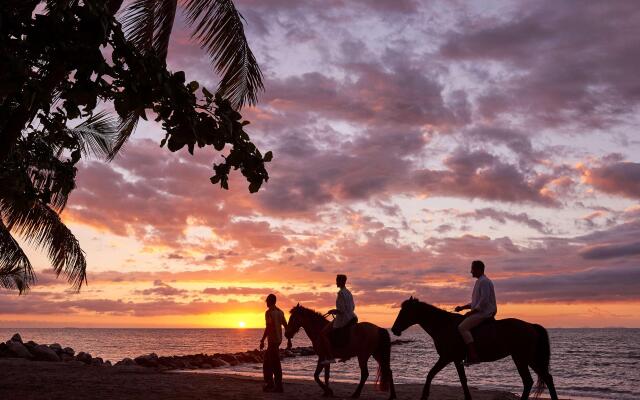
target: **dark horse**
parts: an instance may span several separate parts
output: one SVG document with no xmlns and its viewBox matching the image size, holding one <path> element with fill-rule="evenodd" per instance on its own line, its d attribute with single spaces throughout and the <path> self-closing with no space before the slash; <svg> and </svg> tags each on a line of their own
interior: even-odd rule
<svg viewBox="0 0 640 400">
<path fill-rule="evenodd" d="M 552 400 L 558 400 L 552 377 L 549 372 L 550 346 L 548 335 L 544 327 L 516 319 L 509 318 L 483 324 L 472 331 L 481 361 L 494 361 L 511 355 L 524 384 L 524 388 L 521 399 L 527 400 L 534 382 L 528 368 L 533 369 L 539 377 L 535 394 L 536 399 L 543 390 L 546 383 Z M 439 371 L 451 362 L 455 364 L 464 392 L 465 400 L 472 400 L 468 387 L 463 362 L 466 352 L 466 347 L 457 328 L 460 322 L 465 318 L 461 315 L 450 313 L 411 297 L 403 303 L 398 316 L 391 330 L 397 336 L 414 324 L 419 324 L 433 339 L 437 351 L 440 357 L 428 374 L 421 398 L 428 399 L 431 381 Z"/>
<path fill-rule="evenodd" d="M 379 365 L 378 374 L 380 378 L 380 388 L 384 391 L 390 389 L 390 399 L 396 399 L 396 394 L 390 364 L 390 355 L 391 345 L 388 331 L 370 323 L 364 322 L 356 325 L 352 330 L 349 344 L 342 348 L 332 349 L 333 356 L 346 359 L 357 356 L 361 374 L 360 383 L 351 397 L 358 398 L 369 375 L 367 364 L 369 359 L 372 355 Z M 325 317 L 313 310 L 298 305 L 290 310 L 290 318 L 285 333 L 286 338 L 292 339 L 302 326 L 312 343 L 318 357 L 318 363 L 314 374 L 314 378 L 324 392 L 324 396 L 333 396 L 333 391 L 329 386 L 330 366 L 322 364 L 321 360 L 328 358 L 327 350 L 324 348 L 321 333 L 329 322 Z M 324 384 L 320 379 L 320 373 L 325 370 Z"/>
</svg>

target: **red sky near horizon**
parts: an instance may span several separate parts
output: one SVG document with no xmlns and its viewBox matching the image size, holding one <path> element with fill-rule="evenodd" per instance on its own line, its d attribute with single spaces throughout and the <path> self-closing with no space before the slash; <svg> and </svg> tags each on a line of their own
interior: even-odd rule
<svg viewBox="0 0 640 400">
<path fill-rule="evenodd" d="M 640 68 L 640 10 L 636 2 L 498 1 L 476 3 L 399 0 L 342 1 L 280 0 L 269 1 L 237 0 L 236 5 L 246 18 L 247 36 L 265 74 L 265 90 L 257 107 L 244 109 L 248 132 L 263 151 L 273 150 L 269 181 L 258 194 L 251 194 L 239 173 L 234 174 L 229 192 L 209 183 L 215 155 L 207 151 L 169 153 L 158 145 L 164 133 L 152 123 L 142 124 L 119 158 L 112 162 L 86 161 L 78 172 L 78 185 L 63 216 L 86 250 L 89 266 L 89 284 L 78 294 L 69 293 L 67 284 L 49 274 L 46 258 L 37 249 L 30 252 L 39 272 L 39 282 L 26 297 L 0 291 L 0 323 L 5 326 L 239 327 L 240 321 L 251 327 L 262 326 L 265 295 L 274 291 L 285 311 L 298 302 L 326 312 L 335 302 L 334 274 L 347 273 L 360 319 L 391 326 L 399 303 L 411 295 L 446 308 L 468 302 L 473 284 L 468 268 L 473 259 L 483 259 L 496 286 L 500 317 L 517 317 L 555 327 L 640 326 L 640 81 L 636 75 Z M 189 32 L 177 22 L 169 55 L 169 66 L 212 89 L 218 81 L 204 52 L 189 40 Z"/>
</svg>

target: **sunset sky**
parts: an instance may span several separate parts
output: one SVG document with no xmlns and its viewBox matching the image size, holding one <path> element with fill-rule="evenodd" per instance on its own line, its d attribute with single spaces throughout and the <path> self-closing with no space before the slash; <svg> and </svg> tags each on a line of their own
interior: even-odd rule
<svg viewBox="0 0 640 400">
<path fill-rule="evenodd" d="M 159 146 L 163 130 L 152 123 L 143 124 L 115 162 L 87 161 L 80 166 L 76 189 L 63 216 L 87 253 L 89 285 L 76 295 L 63 280 L 54 279 L 43 252 L 32 248 L 28 252 L 39 273 L 39 282 L 27 296 L 0 290 L 0 324 L 4 326 L 215 327 L 262 326 L 265 295 L 275 292 L 284 311 L 298 302 L 326 312 L 335 302 L 335 273 L 347 273 L 360 318 L 390 327 L 402 301 L 411 295 L 449 309 L 468 302 L 474 281 L 468 272 L 472 259 L 483 259 L 496 289 L 500 318 L 517 317 L 553 327 L 640 326 L 640 9 L 637 2 L 530 1 L 294 0 L 235 0 L 246 21 L 247 36 L 265 75 L 265 90 L 257 107 L 244 109 L 248 132 L 262 150 L 274 152 L 269 181 L 258 194 L 249 194 L 246 182 L 235 172 L 228 192 L 208 182 L 216 156 L 212 150 L 172 153 Z M 217 80 L 205 53 L 189 39 L 189 32 L 178 21 L 169 54 L 170 68 L 214 90 Z"/>
</svg>

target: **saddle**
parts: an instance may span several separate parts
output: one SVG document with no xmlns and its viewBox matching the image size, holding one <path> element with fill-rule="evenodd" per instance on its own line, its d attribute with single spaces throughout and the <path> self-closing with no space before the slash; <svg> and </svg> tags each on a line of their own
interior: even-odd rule
<svg viewBox="0 0 640 400">
<path fill-rule="evenodd" d="M 331 346 L 335 348 L 340 348 L 345 347 L 349 344 L 352 333 L 354 329 L 358 322 L 357 316 L 351 320 L 348 324 L 343 327 L 333 329 L 330 334 L 330 338 Z"/>
<path fill-rule="evenodd" d="M 485 320 L 477 326 L 471 329 L 471 332 L 473 336 L 475 341 L 480 341 L 483 339 L 495 339 L 496 335 L 496 321 L 494 317 L 492 317 Z"/>
</svg>

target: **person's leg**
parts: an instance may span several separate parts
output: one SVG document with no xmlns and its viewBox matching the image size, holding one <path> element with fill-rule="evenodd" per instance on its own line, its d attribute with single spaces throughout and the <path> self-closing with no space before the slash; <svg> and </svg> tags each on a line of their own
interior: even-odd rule
<svg viewBox="0 0 640 400">
<path fill-rule="evenodd" d="M 320 335 L 323 349 L 324 353 L 324 358 L 321 362 L 326 365 L 326 364 L 335 363 L 335 360 L 332 354 L 332 349 L 330 337 L 332 333 L 332 323 L 330 323 L 322 330 Z"/>
<path fill-rule="evenodd" d="M 279 344 L 270 344 L 270 348 L 272 348 L 272 355 L 273 365 L 272 363 L 274 379 L 275 387 L 275 391 L 280 392 L 283 390 L 282 383 L 282 368 L 280 359 L 279 348 Z"/>
<path fill-rule="evenodd" d="M 483 317 L 477 314 L 472 314 L 464 319 L 459 325 L 458 329 L 464 341 L 467 346 L 468 352 L 467 363 L 474 363 L 479 362 L 479 358 L 477 352 L 472 334 L 471 333 L 471 329 L 479 325 L 484 319 Z"/>
<path fill-rule="evenodd" d="M 269 389 L 274 387 L 273 372 L 272 364 L 270 354 L 268 349 L 264 352 L 263 363 L 263 374 L 265 386 L 264 387 L 265 389 Z"/>
</svg>

